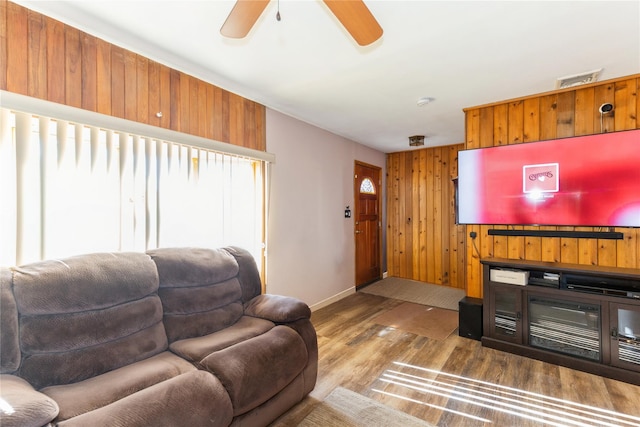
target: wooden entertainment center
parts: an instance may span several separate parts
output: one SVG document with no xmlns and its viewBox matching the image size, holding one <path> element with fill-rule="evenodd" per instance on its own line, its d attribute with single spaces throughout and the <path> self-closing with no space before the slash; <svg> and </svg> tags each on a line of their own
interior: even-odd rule
<svg viewBox="0 0 640 427">
<path fill-rule="evenodd" d="M 640 269 L 598 267 L 594 266 L 492 258 L 482 259 L 483 271 L 483 330 L 482 345 L 634 384 L 640 385 Z"/>
</svg>

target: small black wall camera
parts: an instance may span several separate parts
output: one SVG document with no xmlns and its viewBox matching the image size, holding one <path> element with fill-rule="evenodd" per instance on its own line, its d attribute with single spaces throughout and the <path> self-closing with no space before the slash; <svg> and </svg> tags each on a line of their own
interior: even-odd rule
<svg viewBox="0 0 640 427">
<path fill-rule="evenodd" d="M 602 114 L 610 113 L 614 108 L 613 104 L 609 103 L 605 103 L 600 106 L 599 111 Z"/>
</svg>

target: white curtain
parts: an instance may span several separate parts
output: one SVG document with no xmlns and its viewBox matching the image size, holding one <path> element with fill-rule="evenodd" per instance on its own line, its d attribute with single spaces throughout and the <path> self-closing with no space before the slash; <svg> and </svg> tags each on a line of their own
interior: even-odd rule
<svg viewBox="0 0 640 427">
<path fill-rule="evenodd" d="M 143 251 L 150 248 L 178 246 L 218 247 L 233 244 L 249 250 L 260 266 L 264 232 L 264 161 L 158 139 L 21 113 L 2 108 L 0 122 L 0 265 L 18 265 L 42 259 L 56 258 L 91 252 L 114 251 Z"/>
</svg>

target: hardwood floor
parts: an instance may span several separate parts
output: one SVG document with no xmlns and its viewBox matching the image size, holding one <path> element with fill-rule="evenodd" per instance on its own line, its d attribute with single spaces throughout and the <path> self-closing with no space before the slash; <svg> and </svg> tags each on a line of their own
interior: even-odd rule
<svg viewBox="0 0 640 427">
<path fill-rule="evenodd" d="M 295 426 L 338 385 L 439 426 L 479 426 L 602 425 L 640 426 L 640 387 L 531 359 L 483 347 L 480 342 L 457 336 L 457 330 L 444 340 L 439 341 L 375 323 L 372 318 L 400 305 L 401 301 L 358 292 L 346 298 L 314 312 L 312 318 L 318 334 L 319 356 L 318 380 L 315 389 L 300 403 L 271 425 L 280 427 Z"/>
</svg>

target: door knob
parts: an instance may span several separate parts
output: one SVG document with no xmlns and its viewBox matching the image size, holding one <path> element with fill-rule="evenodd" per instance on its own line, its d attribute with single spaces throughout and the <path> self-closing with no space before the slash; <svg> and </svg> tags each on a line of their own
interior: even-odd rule
<svg viewBox="0 0 640 427">
<path fill-rule="evenodd" d="M 361 233 L 361 231 L 359 230 L 355 230 L 356 235 L 357 234 Z"/>
</svg>

